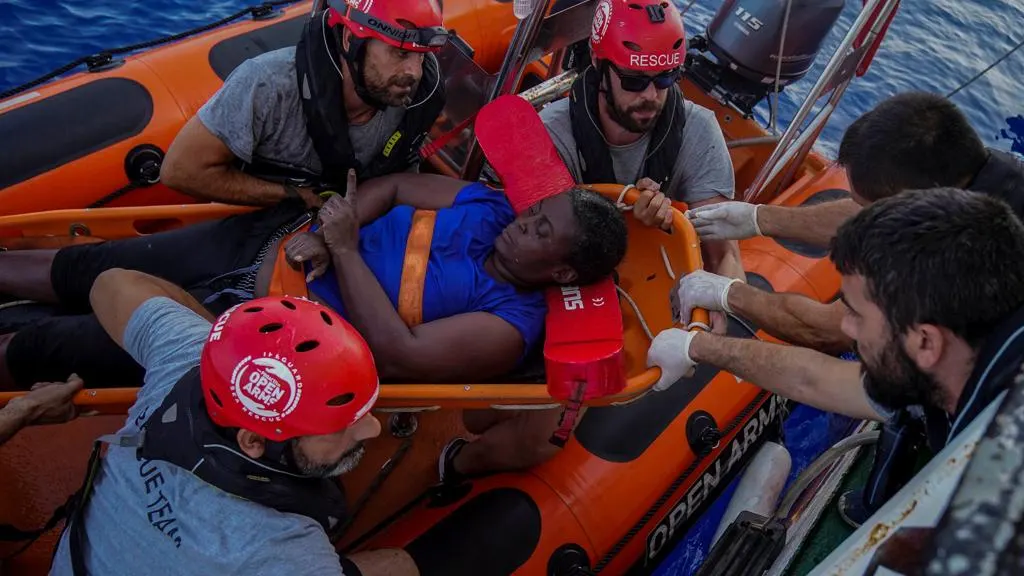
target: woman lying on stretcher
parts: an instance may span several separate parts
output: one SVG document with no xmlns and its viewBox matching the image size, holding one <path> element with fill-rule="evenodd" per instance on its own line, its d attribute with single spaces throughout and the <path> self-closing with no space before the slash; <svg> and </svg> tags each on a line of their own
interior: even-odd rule
<svg viewBox="0 0 1024 576">
<path fill-rule="evenodd" d="M 74 371 L 94 386 L 139 386 L 142 369 L 108 337 L 89 310 L 88 295 L 95 278 L 110 267 L 140 270 L 183 286 L 215 315 L 242 301 L 269 294 L 294 291 L 333 307 L 360 331 L 372 350 L 382 379 L 397 381 L 482 381 L 511 371 L 542 336 L 546 308 L 541 288 L 554 284 L 590 283 L 612 272 L 626 252 L 626 223 L 614 203 L 594 193 L 573 189 L 542 201 L 517 218 L 501 190 L 438 175 L 398 174 L 368 181 L 356 189 L 353 175 L 346 196 L 333 196 L 320 210 L 318 222 L 311 225 L 304 205 L 296 202 L 142 237 L 48 250 L 0 252 L 0 290 L 11 296 L 60 305 L 63 313 L 21 328 L 0 345 L 0 385 L 24 389 L 39 381 L 61 381 Z"/>
</svg>

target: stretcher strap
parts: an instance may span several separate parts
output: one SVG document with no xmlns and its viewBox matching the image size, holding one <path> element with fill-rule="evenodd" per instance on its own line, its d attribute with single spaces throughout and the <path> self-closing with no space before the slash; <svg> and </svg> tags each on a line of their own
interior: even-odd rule
<svg viewBox="0 0 1024 576">
<path fill-rule="evenodd" d="M 312 223 L 307 223 L 292 233 L 285 236 L 280 240 L 268 289 L 268 296 L 291 296 L 309 298 L 309 294 L 305 278 L 305 272 L 303 268 L 297 270 L 288 264 L 285 254 L 285 248 L 289 240 L 298 234 L 306 232 L 310 229 Z"/>
<path fill-rule="evenodd" d="M 576 383 L 575 389 L 564 408 L 560 417 L 558 427 L 549 440 L 549 442 L 559 448 L 564 448 L 574 428 L 583 405 L 583 400 L 587 385 L 587 381 L 581 381 Z"/>
<path fill-rule="evenodd" d="M 423 320 L 423 297 L 426 273 L 436 218 L 436 212 L 427 210 L 415 210 L 407 243 L 398 298 L 398 313 L 407 326 L 411 328 L 421 324 Z"/>
</svg>

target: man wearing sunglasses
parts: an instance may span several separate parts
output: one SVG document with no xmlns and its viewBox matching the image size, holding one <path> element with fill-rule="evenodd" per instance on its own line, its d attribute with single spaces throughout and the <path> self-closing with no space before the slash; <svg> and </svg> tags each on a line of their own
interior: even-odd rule
<svg viewBox="0 0 1024 576">
<path fill-rule="evenodd" d="M 713 112 L 684 99 L 678 85 L 686 53 L 685 32 L 681 15 L 670 1 L 600 0 L 595 11 L 590 40 L 591 61 L 571 87 L 570 97 L 552 103 L 540 113 L 564 162 L 578 182 L 635 184 L 643 191 L 633 213 L 647 225 L 671 226 L 671 200 L 686 202 L 690 208 L 730 200 L 734 195 L 734 171 L 724 138 Z M 703 242 L 704 260 L 709 271 L 735 278 L 745 279 L 736 242 L 723 240 Z M 725 332 L 725 317 L 717 312 L 712 321 L 717 332 Z"/>
<path fill-rule="evenodd" d="M 291 197 L 303 202 L 286 202 L 283 206 L 300 209 L 321 204 L 321 193 L 332 189 L 344 193 L 347 171 L 354 167 L 361 181 L 386 174 L 417 170 L 419 147 L 445 104 L 445 93 L 436 54 L 449 39 L 436 0 L 347 0 L 314 14 L 307 21 L 297 45 L 268 52 L 241 63 L 227 78 L 223 86 L 183 128 L 167 152 L 160 179 L 170 187 L 203 200 L 269 207 Z"/>
</svg>

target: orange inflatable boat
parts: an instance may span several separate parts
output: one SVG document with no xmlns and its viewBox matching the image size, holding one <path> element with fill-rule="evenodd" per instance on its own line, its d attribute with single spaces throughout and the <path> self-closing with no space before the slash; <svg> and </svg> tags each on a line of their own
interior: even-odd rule
<svg viewBox="0 0 1024 576">
<path fill-rule="evenodd" d="M 373 442 L 358 469 L 343 479 L 355 517 L 338 546 L 342 551 L 400 545 L 413 556 L 424 576 L 623 574 L 649 572 L 677 544 L 691 524 L 734 478 L 765 439 L 775 437 L 786 412 L 785 401 L 731 375 L 706 366 L 663 393 L 650 392 L 659 370 L 645 368 L 650 336 L 672 326 L 669 298 L 679 276 L 701 265 L 699 244 L 689 224 L 677 210 L 671 234 L 645 227 L 628 215 L 630 245 L 617 274 L 624 341 L 625 389 L 585 402 L 589 407 L 561 453 L 536 469 L 494 475 L 450 487 L 437 487 L 437 460 L 441 447 L 455 435 L 470 436 L 462 428 L 460 410 L 467 408 L 527 409 L 556 407 L 563 402 L 550 396 L 542 363 L 495 382 L 445 384 L 385 383 L 375 412 L 387 422 L 381 438 Z M 33 145 L 16 160 L 0 154 L 0 248 L 23 249 L 140 236 L 247 210 L 218 204 L 173 205 L 189 200 L 157 184 L 136 188 L 96 209 L 85 209 L 126 185 L 125 161 L 140 145 L 165 149 L 179 129 L 241 59 L 294 40 L 298 19 L 310 9 L 309 3 L 289 7 L 273 19 L 239 23 L 134 57 L 108 71 L 81 74 L 35 90 L 36 96 L 0 103 L 0 130 L 23 134 L 74 126 L 76 138 L 61 139 L 62 150 Z M 135 394 L 134 389 L 87 389 L 75 401 L 96 414 L 64 425 L 26 429 L 0 450 L 0 521 L 26 529 L 39 527 L 80 483 L 93 438 L 118 429 Z M 759 238 L 739 243 L 749 283 L 769 290 L 795 292 L 826 302 L 837 295 L 840 282 L 823 249 Z M 507 50 L 515 25 L 510 3 L 487 0 L 444 1 L 446 20 L 475 49 L 474 62 L 466 59 L 446 71 L 470 65 L 495 70 L 497 52 Z M 753 120 L 708 95 L 690 75 L 680 82 L 687 98 L 714 111 L 730 146 L 738 191 L 747 189 L 772 155 L 775 141 Z M 595 2 L 585 0 L 561 13 L 548 13 L 531 40 L 556 53 L 549 70 L 542 60 L 527 61 L 522 76 L 534 73 L 539 84 L 520 94 L 536 106 L 566 92 L 560 49 L 587 36 Z M 768 180 L 764 201 L 790 207 L 848 197 L 844 172 L 812 152 L 804 154 Z M 57 535 L 56 529 L 1 567 L 9 574 L 45 574 Z M 422 168 L 445 173 L 458 166 L 473 135 L 462 135 Z M 731 318 L 728 333 L 739 338 L 767 338 L 757 327 Z M 618 185 L 596 185 L 595 191 L 628 204 L 636 198 Z M 476 111 L 460 108 L 440 121 L 450 127 Z M 85 102 L 108 103 L 89 111 L 106 119 L 84 118 Z M 137 99 L 111 107 L 126 94 Z M 0 557 L 17 548 L 0 545 Z"/>
<path fill-rule="evenodd" d="M 181 41 L 123 58 L 95 58 L 87 70 L 0 101 L 0 133 L 6 136 L 0 144 L 0 215 L 73 208 L 191 203 L 195 200 L 159 184 L 159 168 L 165 152 L 182 126 L 222 84 L 225 78 L 246 58 L 297 43 L 304 20 L 310 14 L 312 3 L 306 0 L 280 9 L 255 10 L 252 17 Z M 449 0 L 443 3 L 445 22 L 461 39 L 458 49 L 451 45 L 440 60 L 448 73 L 455 67 L 493 73 L 500 65 L 517 23 L 510 3 L 493 0 Z M 547 70 L 543 62 L 533 62 L 522 79 L 525 87 L 539 82 Z M 439 118 L 437 135 L 454 125 L 447 116 Z M 464 61 L 460 53 L 469 50 L 472 60 Z M 471 80 L 464 74 L 446 77 Z M 449 83 L 449 94 L 460 86 Z"/>
</svg>

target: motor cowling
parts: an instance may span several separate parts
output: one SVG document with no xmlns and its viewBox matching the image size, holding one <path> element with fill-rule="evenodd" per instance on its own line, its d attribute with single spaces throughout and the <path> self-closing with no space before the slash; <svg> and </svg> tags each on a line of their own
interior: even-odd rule
<svg viewBox="0 0 1024 576">
<path fill-rule="evenodd" d="M 754 82 L 774 84 L 778 66 L 780 41 L 786 28 L 786 36 L 782 54 L 780 85 L 785 86 L 802 78 L 808 73 L 822 45 L 844 8 L 845 0 L 726 0 L 706 30 L 709 51 L 723 64 L 739 75 Z M 788 1 L 791 1 L 789 20 L 786 26 L 786 11 Z"/>
</svg>

